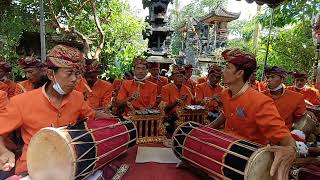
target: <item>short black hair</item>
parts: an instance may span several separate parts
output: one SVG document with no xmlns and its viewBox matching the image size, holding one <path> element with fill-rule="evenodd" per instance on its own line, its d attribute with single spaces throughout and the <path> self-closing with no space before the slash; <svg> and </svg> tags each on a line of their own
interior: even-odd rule
<svg viewBox="0 0 320 180">
<path fill-rule="evenodd" d="M 243 77 L 243 81 L 246 82 L 248 81 L 255 70 L 250 69 L 246 68 L 245 68 L 241 65 L 233 65 L 236 67 L 236 71 L 243 70 L 244 72 Z"/>
</svg>

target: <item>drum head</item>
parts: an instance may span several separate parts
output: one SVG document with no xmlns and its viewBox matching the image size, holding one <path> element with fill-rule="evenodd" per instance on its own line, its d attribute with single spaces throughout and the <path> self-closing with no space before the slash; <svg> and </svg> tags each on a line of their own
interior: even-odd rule
<svg viewBox="0 0 320 180">
<path fill-rule="evenodd" d="M 71 142 L 71 139 L 68 133 L 66 131 L 65 133 L 54 128 L 44 128 L 34 135 L 31 140 L 28 147 L 27 154 L 27 164 L 29 175 L 32 179 L 39 180 L 73 180 L 75 176 L 75 172 L 76 165 L 74 162 L 76 158 L 73 148 L 68 142 Z"/>
<path fill-rule="evenodd" d="M 247 163 L 247 165 L 245 171 L 244 179 L 247 180 L 271 180 L 276 179 L 276 176 L 272 177 L 271 175 L 270 177 L 270 172 L 271 166 L 273 162 L 274 157 L 272 152 L 266 151 L 265 148 L 262 148 L 253 153 Z"/>
</svg>

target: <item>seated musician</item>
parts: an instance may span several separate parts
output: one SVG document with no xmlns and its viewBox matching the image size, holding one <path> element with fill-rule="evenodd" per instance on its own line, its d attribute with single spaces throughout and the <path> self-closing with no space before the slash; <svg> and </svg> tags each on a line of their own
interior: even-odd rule
<svg viewBox="0 0 320 180">
<path fill-rule="evenodd" d="M 161 107 L 163 107 L 166 114 L 166 124 L 165 122 L 167 134 L 170 137 L 174 133 L 175 127 L 175 123 L 177 119 L 176 109 L 177 107 L 181 107 L 181 108 L 187 105 L 191 105 L 191 103 L 193 96 L 190 89 L 185 85 L 183 84 L 185 79 L 185 71 L 183 67 L 180 67 L 176 65 L 173 66 L 172 73 L 173 83 L 170 83 L 163 87 L 161 91 L 162 98 L 162 102 L 160 104 Z M 163 143 L 167 146 L 170 146 L 170 141 L 168 140 L 167 140 Z"/>
<path fill-rule="evenodd" d="M 267 89 L 267 84 L 264 82 L 260 82 L 257 80 L 256 79 L 256 72 L 258 68 L 257 66 L 257 68 L 252 74 L 249 81 L 252 88 L 258 91 L 259 92 L 263 91 Z"/>
<path fill-rule="evenodd" d="M 193 66 L 190 64 L 186 65 L 184 65 L 185 73 L 185 80 L 186 78 L 184 85 L 185 85 L 190 88 L 191 91 L 193 96 L 195 95 L 195 93 L 197 82 L 195 82 L 195 81 L 191 79 L 193 71 Z"/>
<path fill-rule="evenodd" d="M 11 98 L 9 103 L 3 111 L 0 107 L 0 160 L 0 175 L 4 171 L 11 171 L 15 166 L 15 174 L 21 174 L 27 172 L 26 155 L 28 145 L 32 136 L 42 128 L 51 126 L 58 127 L 74 124 L 81 118 L 90 118 L 88 119 L 110 117 L 102 113 L 96 112 L 88 106 L 88 105 L 84 100 L 82 93 L 75 91 L 74 90 L 79 73 L 78 66 L 84 59 L 84 55 L 76 49 L 61 45 L 56 45 L 50 52 L 47 57 L 47 63 L 48 67 L 47 74 L 49 80 L 43 87 Z M 3 142 L 5 135 L 20 127 L 24 143 L 23 151 L 21 156 L 15 163 L 15 155 L 6 148 Z"/>
<path fill-rule="evenodd" d="M 92 61 L 91 63 L 87 65 L 85 74 L 84 76 L 92 92 L 86 91 L 85 95 L 85 99 L 87 99 L 88 103 L 89 106 L 94 109 L 103 109 L 108 106 L 111 100 L 113 88 L 112 84 L 106 81 L 99 79 L 98 78 L 98 77 L 101 72 L 101 64 L 97 61 Z"/>
<path fill-rule="evenodd" d="M 223 89 L 223 87 L 219 85 L 221 79 L 222 73 L 222 68 L 215 64 L 213 64 L 209 66 L 208 71 L 208 81 L 197 85 L 195 95 L 195 99 L 197 104 L 200 104 L 206 106 L 209 110 L 209 114 L 208 118 L 209 120 L 213 120 L 217 117 L 219 112 L 218 109 L 218 104 L 215 100 L 215 96 L 217 96 Z"/>
<path fill-rule="evenodd" d="M 160 64 L 158 63 L 150 63 L 149 61 L 148 65 L 149 71 L 152 74 L 146 79 L 149 81 L 157 85 L 157 106 L 160 103 L 161 99 L 161 88 L 166 85 L 168 84 L 168 78 L 164 77 L 165 76 L 160 76 Z"/>
<path fill-rule="evenodd" d="M 285 89 L 283 82 L 286 75 L 286 71 L 279 67 L 274 66 L 272 67 L 266 68 L 265 72 L 267 81 L 268 89 L 262 92 L 263 93 L 273 99 L 278 111 L 280 115 L 284 120 L 286 125 L 290 131 L 292 130 L 292 126 L 294 122 L 298 121 L 306 115 L 306 105 L 305 105 L 303 96 L 301 94 Z"/>
<path fill-rule="evenodd" d="M 320 98 L 318 90 L 308 86 L 307 84 L 308 78 L 306 73 L 302 73 L 297 72 L 293 73 L 294 81 L 294 85 L 292 86 L 288 86 L 287 89 L 300 93 L 303 95 L 305 100 L 309 102 L 313 105 L 320 105 Z"/>
<path fill-rule="evenodd" d="M 4 58 L 0 57 L 0 81 L 7 85 L 8 87 L 6 91 L 8 95 L 8 98 L 10 98 L 14 96 L 15 95 L 15 91 L 17 84 L 11 80 L 9 79 L 11 70 L 12 70 L 12 66 L 7 62 L 6 62 Z"/>
<path fill-rule="evenodd" d="M 136 58 L 133 63 L 134 71 L 134 80 L 124 80 L 121 86 L 119 93 L 117 97 L 117 101 L 119 102 L 119 106 L 125 108 L 125 113 L 128 113 L 130 109 L 131 111 L 155 107 L 156 102 L 157 90 L 157 85 L 151 82 L 146 80 L 147 78 L 147 62 L 145 59 L 141 58 Z"/>
<path fill-rule="evenodd" d="M 26 56 L 28 57 L 21 58 L 18 62 L 20 66 L 23 70 L 27 80 L 17 83 L 17 85 L 15 91 L 15 95 L 16 95 L 30 91 L 34 89 L 36 89 L 44 85 L 47 81 L 46 71 L 46 67 L 44 63 L 42 63 L 40 59 L 36 57 L 32 56 Z"/>
<path fill-rule="evenodd" d="M 288 178 L 288 174 L 291 163 L 296 159 L 296 144 L 284 122 L 280 116 L 271 98 L 264 95 L 251 88 L 248 81 L 251 75 L 256 68 L 257 63 L 254 56 L 238 49 L 227 49 L 222 54 L 227 63 L 223 71 L 223 78 L 228 87 L 228 88 L 222 91 L 221 98 L 223 105 L 223 114 L 215 121 L 210 124 L 213 128 L 218 127 L 225 122 L 225 132 L 238 137 L 265 145 L 270 143 L 275 146 L 267 146 L 267 150 L 275 153 L 275 159 L 272 165 L 270 173 L 273 177 L 277 173 L 278 179 L 284 180 Z"/>
</svg>

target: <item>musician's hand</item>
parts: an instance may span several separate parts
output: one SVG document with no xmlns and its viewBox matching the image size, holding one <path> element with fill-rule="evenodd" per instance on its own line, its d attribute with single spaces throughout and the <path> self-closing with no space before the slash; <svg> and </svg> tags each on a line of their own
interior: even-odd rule
<svg viewBox="0 0 320 180">
<path fill-rule="evenodd" d="M 273 152 L 274 154 L 274 160 L 270 171 L 270 175 L 273 176 L 276 174 L 277 174 L 277 179 L 280 180 L 288 180 L 288 177 L 290 168 L 297 156 L 297 154 L 295 148 L 296 147 L 288 146 L 267 146 L 267 151 Z"/>
<path fill-rule="evenodd" d="M 202 100 L 202 104 L 207 104 L 210 100 L 212 98 L 208 97 L 206 97 Z"/>
<path fill-rule="evenodd" d="M 140 97 L 140 93 L 136 91 L 136 92 L 133 93 L 131 97 L 130 97 L 128 101 L 132 101 L 138 99 Z"/>
<path fill-rule="evenodd" d="M 187 95 L 182 95 L 178 100 L 177 98 L 177 103 L 180 104 L 181 104 L 187 99 Z"/>
<path fill-rule="evenodd" d="M 15 157 L 14 153 L 10 152 L 12 151 L 5 150 L 0 156 L 0 170 L 5 171 L 10 171 L 15 165 Z"/>
</svg>

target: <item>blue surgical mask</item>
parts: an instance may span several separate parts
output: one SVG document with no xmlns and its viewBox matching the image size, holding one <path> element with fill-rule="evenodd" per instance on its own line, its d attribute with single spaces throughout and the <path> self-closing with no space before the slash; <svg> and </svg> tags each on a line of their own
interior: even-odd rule
<svg viewBox="0 0 320 180">
<path fill-rule="evenodd" d="M 66 94 L 63 89 L 62 89 L 60 85 L 57 81 L 54 75 L 54 79 L 55 81 L 53 87 L 54 90 L 58 93 L 63 96 L 63 95 L 67 95 Z"/>
</svg>

